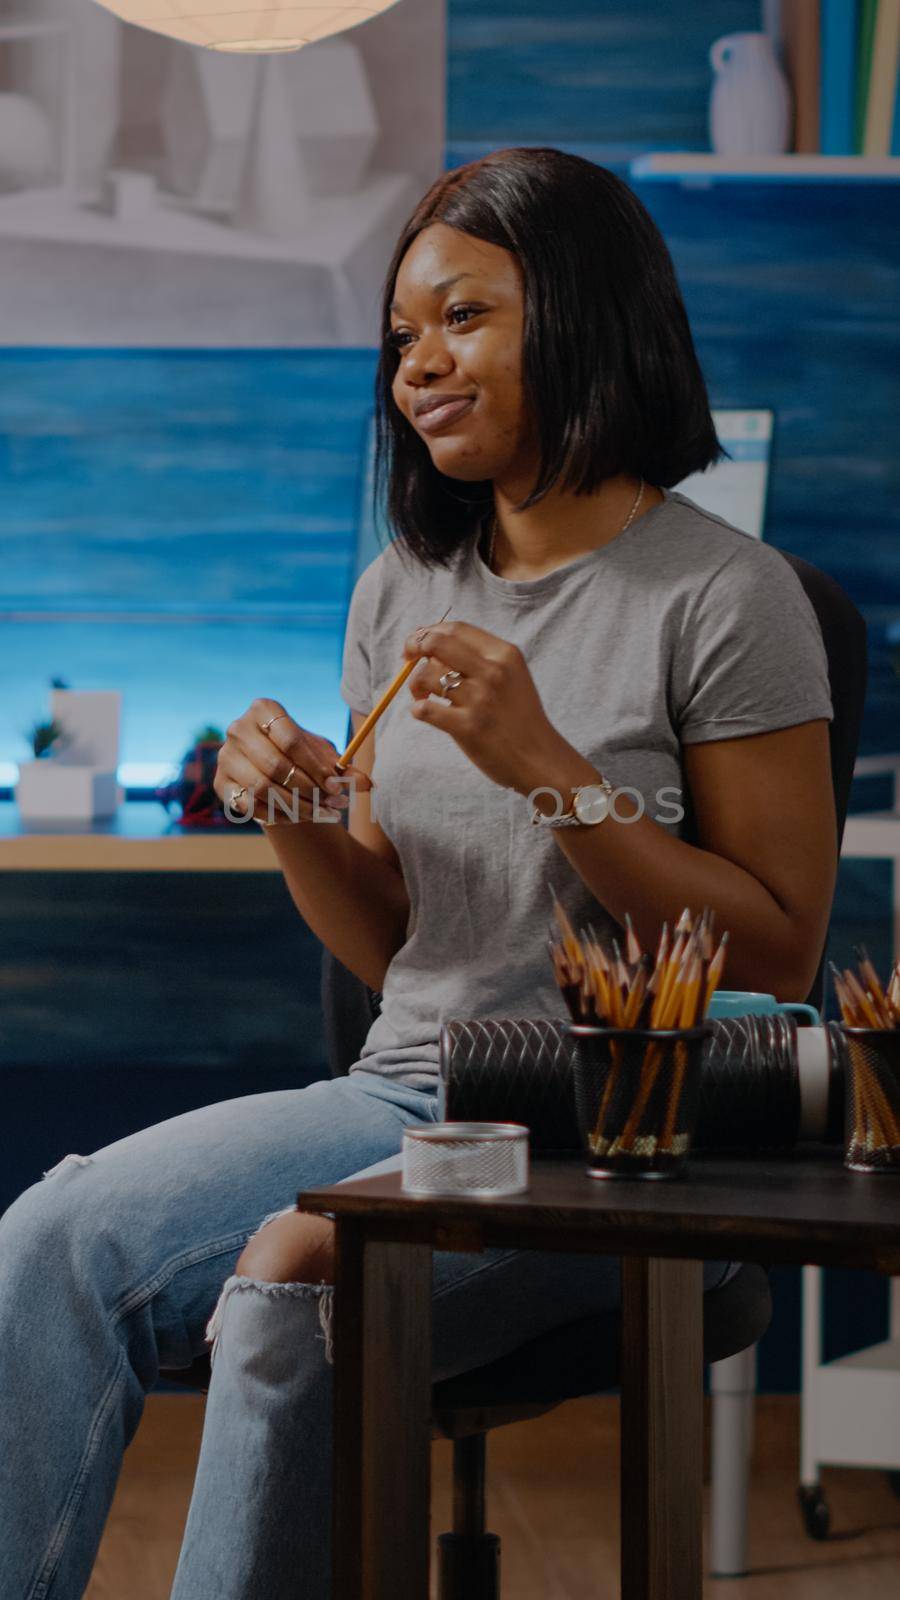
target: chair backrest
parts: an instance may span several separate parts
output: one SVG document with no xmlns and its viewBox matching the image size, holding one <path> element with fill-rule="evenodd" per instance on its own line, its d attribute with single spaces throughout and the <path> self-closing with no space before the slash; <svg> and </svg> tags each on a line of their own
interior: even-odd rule
<svg viewBox="0 0 900 1600">
<path fill-rule="evenodd" d="M 860 735 L 867 682 L 867 635 L 864 617 L 835 580 L 798 556 L 785 551 L 779 551 L 796 573 L 817 616 L 826 652 L 831 696 L 834 716 L 829 726 L 830 754 L 837 829 L 837 848 L 840 853 Z M 820 1010 L 823 1004 L 826 951 L 823 947 L 814 981 L 806 1000 Z"/>
<path fill-rule="evenodd" d="M 831 767 L 837 825 L 837 845 L 840 852 L 861 726 L 867 679 L 867 643 L 865 622 L 858 609 L 834 580 L 806 561 L 786 551 L 779 552 L 797 574 L 817 616 L 825 647 L 834 715 L 829 727 Z M 333 1076 L 346 1074 L 358 1057 L 371 1024 L 380 1009 L 380 997 L 327 950 L 323 949 L 321 995 L 329 1068 Z M 826 950 L 823 946 L 814 983 L 806 999 L 808 1003 L 822 1009 Z M 353 726 L 348 724 L 348 742 Z"/>
<path fill-rule="evenodd" d="M 325 946 L 322 955 L 321 982 L 321 999 L 328 1065 L 332 1076 L 347 1075 L 351 1065 L 360 1059 L 360 1053 L 372 1022 L 380 1009 L 380 996 L 338 960 Z"/>
</svg>

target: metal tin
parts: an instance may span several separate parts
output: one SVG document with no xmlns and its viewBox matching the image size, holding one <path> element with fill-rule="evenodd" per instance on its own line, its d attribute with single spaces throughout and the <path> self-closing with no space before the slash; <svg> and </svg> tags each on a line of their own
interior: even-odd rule
<svg viewBox="0 0 900 1600">
<path fill-rule="evenodd" d="M 529 1129 L 523 1124 L 486 1122 L 445 1122 L 404 1129 L 402 1149 L 402 1184 L 404 1192 L 416 1195 L 462 1195 L 474 1198 L 489 1199 L 527 1191 L 529 1181 Z"/>
</svg>

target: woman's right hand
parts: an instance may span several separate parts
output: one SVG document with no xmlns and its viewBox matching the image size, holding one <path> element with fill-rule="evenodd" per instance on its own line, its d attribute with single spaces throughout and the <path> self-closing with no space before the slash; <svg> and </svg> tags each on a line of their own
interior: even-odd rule
<svg viewBox="0 0 900 1600">
<path fill-rule="evenodd" d="M 324 807 L 338 815 L 350 804 L 345 789 L 351 778 L 363 789 L 372 789 L 372 780 L 365 772 L 349 763 L 343 776 L 337 772 L 338 751 L 329 740 L 304 728 L 294 721 L 279 702 L 261 697 L 229 725 L 218 758 L 214 789 L 231 817 L 246 813 L 265 825 L 281 825 L 314 820 L 314 792 L 320 816 Z M 247 790 L 235 801 L 235 794 L 242 789 Z"/>
</svg>

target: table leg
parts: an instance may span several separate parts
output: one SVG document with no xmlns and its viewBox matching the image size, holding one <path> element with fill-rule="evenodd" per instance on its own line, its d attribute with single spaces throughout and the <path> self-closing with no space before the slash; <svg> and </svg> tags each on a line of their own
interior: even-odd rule
<svg viewBox="0 0 900 1600">
<path fill-rule="evenodd" d="M 334 1324 L 334 1411 L 333 1600 L 427 1600 L 429 1583 L 431 1404 L 431 1247 L 366 1242 L 364 1221 L 338 1217 L 336 1224 Z"/>
<path fill-rule="evenodd" d="M 700 1600 L 702 1589 L 702 1475 L 703 1283 L 701 1262 L 628 1257 L 622 1260 L 621 1455 L 621 1600 Z"/>
</svg>

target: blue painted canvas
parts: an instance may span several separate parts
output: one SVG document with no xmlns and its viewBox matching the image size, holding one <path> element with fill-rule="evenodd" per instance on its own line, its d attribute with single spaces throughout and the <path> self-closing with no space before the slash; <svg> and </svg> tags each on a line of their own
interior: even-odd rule
<svg viewBox="0 0 900 1600">
<path fill-rule="evenodd" d="M 0 352 L 0 607 L 6 684 L 0 707 L 0 759 L 10 765 L 27 754 L 21 730 L 46 712 L 46 684 L 56 674 L 76 688 L 123 688 L 123 780 L 132 783 L 156 781 L 207 721 L 224 726 L 261 693 L 281 699 L 309 727 L 339 743 L 346 723 L 337 687 L 359 507 L 365 419 L 371 407 L 374 358 L 370 352 L 67 352 Z"/>
</svg>

